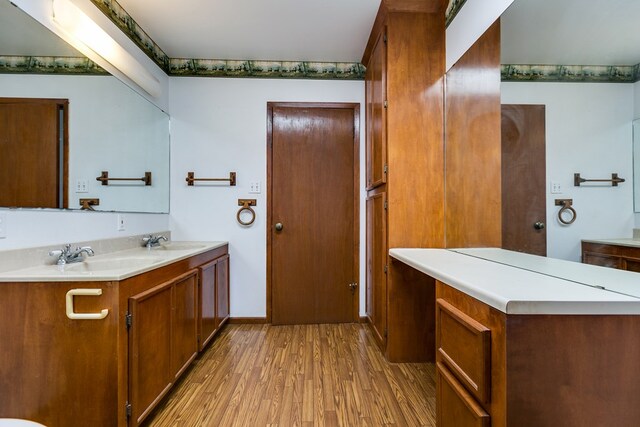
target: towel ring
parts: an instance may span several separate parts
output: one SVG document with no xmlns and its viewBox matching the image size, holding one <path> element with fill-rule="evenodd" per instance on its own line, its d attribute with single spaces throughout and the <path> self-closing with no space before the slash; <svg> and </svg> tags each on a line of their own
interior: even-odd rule
<svg viewBox="0 0 640 427">
<path fill-rule="evenodd" d="M 562 206 L 558 213 L 558 219 L 561 223 L 565 225 L 569 225 L 573 223 L 577 218 L 577 214 L 576 210 L 572 206 L 573 199 L 555 199 L 555 206 Z M 564 212 L 570 212 L 571 216 L 569 220 L 565 220 L 563 216 Z"/>
<path fill-rule="evenodd" d="M 238 205 L 242 207 L 238 211 L 236 216 L 238 223 L 244 226 L 249 226 L 253 224 L 256 218 L 256 214 L 254 210 L 250 207 L 258 205 L 256 199 L 238 199 Z M 244 211 L 248 211 L 251 215 L 251 219 L 248 221 L 242 221 L 241 215 Z"/>
</svg>

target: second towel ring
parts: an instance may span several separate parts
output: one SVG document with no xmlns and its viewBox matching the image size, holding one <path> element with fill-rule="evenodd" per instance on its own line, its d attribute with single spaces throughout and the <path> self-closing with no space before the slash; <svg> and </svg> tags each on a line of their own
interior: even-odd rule
<svg viewBox="0 0 640 427">
<path fill-rule="evenodd" d="M 558 219 L 561 223 L 565 225 L 569 225 L 573 223 L 577 219 L 577 214 L 576 210 L 572 207 L 573 199 L 555 199 L 555 206 L 563 206 L 558 212 Z M 569 220 L 565 220 L 563 216 L 564 212 L 568 212 L 572 215 Z"/>
<path fill-rule="evenodd" d="M 236 216 L 238 223 L 244 226 L 250 226 L 255 221 L 256 217 L 256 213 L 250 206 L 257 206 L 257 199 L 238 199 L 238 205 L 242 207 L 238 211 Z M 247 210 L 251 215 L 251 219 L 248 221 L 242 221 L 241 214 Z"/>
</svg>

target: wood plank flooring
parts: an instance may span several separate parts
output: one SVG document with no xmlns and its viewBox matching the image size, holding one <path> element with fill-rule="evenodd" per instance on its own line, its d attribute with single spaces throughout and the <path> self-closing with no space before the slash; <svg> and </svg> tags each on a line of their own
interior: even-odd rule
<svg viewBox="0 0 640 427">
<path fill-rule="evenodd" d="M 375 343 L 367 325 L 359 324 L 275 326 L 267 325 L 227 325 L 209 348 L 194 364 L 192 369 L 150 417 L 145 426 L 151 427 L 196 426 L 252 426 L 435 426 L 435 372 L 433 364 L 391 364 L 387 362 Z"/>
</svg>

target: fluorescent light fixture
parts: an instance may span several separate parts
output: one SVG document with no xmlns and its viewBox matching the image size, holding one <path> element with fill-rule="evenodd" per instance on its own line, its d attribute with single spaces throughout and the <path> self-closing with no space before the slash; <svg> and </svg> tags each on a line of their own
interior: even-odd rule
<svg viewBox="0 0 640 427">
<path fill-rule="evenodd" d="M 115 67 L 153 97 L 158 97 L 161 93 L 159 81 L 141 64 L 89 17 L 69 0 L 53 0 L 53 20 L 65 33 L 91 50 Z"/>
</svg>

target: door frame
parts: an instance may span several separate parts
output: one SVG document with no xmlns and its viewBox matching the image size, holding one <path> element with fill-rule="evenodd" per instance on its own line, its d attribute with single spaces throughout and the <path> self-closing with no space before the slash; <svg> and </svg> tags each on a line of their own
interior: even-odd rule
<svg viewBox="0 0 640 427">
<path fill-rule="evenodd" d="M 273 128 L 273 110 L 278 107 L 344 109 L 353 110 L 354 118 L 354 139 L 353 143 L 354 155 L 354 175 L 353 179 L 354 189 L 354 245 L 353 249 L 354 271 L 354 281 L 358 284 L 353 303 L 352 322 L 359 322 L 359 300 L 361 284 L 359 279 L 360 275 L 360 195 L 359 191 L 360 177 L 360 103 L 329 103 L 307 102 L 267 102 L 267 222 L 266 227 L 267 257 L 266 322 L 271 324 L 272 318 L 272 225 L 273 221 L 272 202 L 272 182 L 273 152 L 272 148 Z"/>
</svg>

